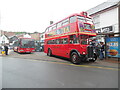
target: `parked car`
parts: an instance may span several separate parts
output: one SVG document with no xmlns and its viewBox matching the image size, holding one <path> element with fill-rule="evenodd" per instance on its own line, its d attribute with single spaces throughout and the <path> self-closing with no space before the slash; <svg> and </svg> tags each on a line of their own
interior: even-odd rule
<svg viewBox="0 0 120 90">
<path fill-rule="evenodd" d="M 0 46 L 0 50 L 2 50 L 2 46 Z"/>
</svg>

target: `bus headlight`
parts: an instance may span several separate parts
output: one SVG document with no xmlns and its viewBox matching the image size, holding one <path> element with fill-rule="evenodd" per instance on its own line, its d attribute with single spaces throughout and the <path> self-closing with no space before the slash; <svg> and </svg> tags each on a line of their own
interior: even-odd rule
<svg viewBox="0 0 120 90">
<path fill-rule="evenodd" d="M 18 50 L 21 51 L 25 51 L 23 50 Z"/>
<path fill-rule="evenodd" d="M 84 52 L 82 52 L 82 54 L 87 54 Z"/>
</svg>

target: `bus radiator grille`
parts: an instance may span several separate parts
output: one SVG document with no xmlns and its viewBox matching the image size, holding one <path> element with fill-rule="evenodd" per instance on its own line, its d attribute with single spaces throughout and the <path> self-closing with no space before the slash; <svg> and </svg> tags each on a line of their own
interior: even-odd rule
<svg viewBox="0 0 120 90">
<path fill-rule="evenodd" d="M 87 57 L 89 58 L 93 58 L 94 54 L 93 50 L 93 46 L 88 46 L 87 49 L 87 54 L 88 52 Z"/>
</svg>

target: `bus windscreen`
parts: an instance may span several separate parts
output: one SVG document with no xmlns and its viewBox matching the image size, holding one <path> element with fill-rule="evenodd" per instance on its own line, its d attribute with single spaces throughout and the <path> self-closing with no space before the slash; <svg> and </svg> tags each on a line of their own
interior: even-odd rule
<svg viewBox="0 0 120 90">
<path fill-rule="evenodd" d="M 91 18 L 86 18 L 82 16 L 77 16 L 78 21 L 88 23 L 93 24 L 93 22 Z"/>
<path fill-rule="evenodd" d="M 34 48 L 35 47 L 34 43 L 35 45 L 34 40 L 35 39 L 22 39 L 21 42 L 21 48 Z"/>
<path fill-rule="evenodd" d="M 80 35 L 79 38 L 80 43 L 83 45 L 88 45 L 92 42 L 91 41 L 95 39 L 95 37 L 94 36 L 86 35 Z"/>
</svg>

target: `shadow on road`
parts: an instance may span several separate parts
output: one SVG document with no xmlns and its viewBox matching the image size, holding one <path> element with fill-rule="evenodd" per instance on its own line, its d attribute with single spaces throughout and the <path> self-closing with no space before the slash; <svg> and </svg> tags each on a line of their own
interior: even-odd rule
<svg viewBox="0 0 120 90">
<path fill-rule="evenodd" d="M 93 64 L 91 63 L 97 64 L 97 62 L 87 61 L 83 61 L 79 64 L 75 64 L 78 65 L 86 65 Z M 72 63 L 69 58 L 62 57 L 53 55 L 50 57 L 55 57 L 56 58 L 64 60 L 62 61 L 67 61 L 71 63 Z"/>
</svg>

